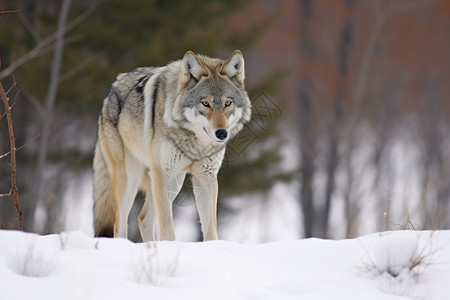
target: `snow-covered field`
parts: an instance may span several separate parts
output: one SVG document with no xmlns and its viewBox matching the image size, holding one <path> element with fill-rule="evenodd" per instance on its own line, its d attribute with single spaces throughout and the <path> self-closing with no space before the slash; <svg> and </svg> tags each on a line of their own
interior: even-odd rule
<svg viewBox="0 0 450 300">
<path fill-rule="evenodd" d="M 254 245 L 244 245 L 223 241 L 201 243 L 163 242 L 137 244 L 121 239 L 95 239 L 78 232 L 44 236 L 13 231 L 0 231 L 0 299 L 152 299 L 400 299 L 404 297 L 419 299 L 450 299 L 450 231 L 421 232 L 403 231 L 377 233 L 354 239 L 338 240 L 309 239 Z"/>
</svg>

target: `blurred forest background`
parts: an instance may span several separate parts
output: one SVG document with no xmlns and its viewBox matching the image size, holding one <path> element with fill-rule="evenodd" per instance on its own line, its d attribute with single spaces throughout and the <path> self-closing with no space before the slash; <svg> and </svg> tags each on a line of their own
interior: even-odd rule
<svg viewBox="0 0 450 300">
<path fill-rule="evenodd" d="M 225 58 L 235 49 L 242 49 L 246 62 L 246 83 L 253 106 L 253 120 L 235 140 L 231 141 L 219 177 L 219 235 L 224 239 L 246 242 L 261 242 L 314 236 L 329 238 L 351 237 L 376 231 L 394 229 L 450 229 L 450 0 L 352 0 L 220 1 L 60 0 L 4 0 L 0 5 L 0 78 L 12 105 L 16 144 L 27 146 L 17 152 L 17 181 L 26 230 L 41 233 L 81 230 L 91 234 L 92 184 L 91 166 L 97 133 L 97 118 L 105 94 L 118 73 L 129 71 L 139 66 L 159 66 L 182 57 L 187 50 Z M 188 241 L 200 239 L 199 227 L 188 181 L 186 187 L 175 201 L 174 211 L 177 236 Z M 0 200 L 0 228 L 18 228 L 12 196 L 2 196 Z M 0 159 L 0 194 L 7 194 L 10 188 L 9 155 Z M 8 130 L 2 106 L 0 124 L 0 155 L 9 152 Z M 130 236 L 136 240 L 136 216 L 143 199 L 140 194 L 131 217 Z"/>
</svg>

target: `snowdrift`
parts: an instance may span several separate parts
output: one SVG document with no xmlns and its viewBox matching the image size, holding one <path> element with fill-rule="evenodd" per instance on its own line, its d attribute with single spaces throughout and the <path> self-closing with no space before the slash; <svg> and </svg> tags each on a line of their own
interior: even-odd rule
<svg viewBox="0 0 450 300">
<path fill-rule="evenodd" d="M 450 299 L 450 231 L 401 231 L 377 233 L 354 239 L 338 240 L 309 239 L 254 245 L 244 245 L 223 241 L 199 243 L 163 242 L 137 244 L 121 239 L 95 239 L 78 232 L 72 232 L 46 236 L 12 231 L 0 231 L 0 299 L 187 299 L 400 299 L 404 297 L 427 299 Z"/>
</svg>

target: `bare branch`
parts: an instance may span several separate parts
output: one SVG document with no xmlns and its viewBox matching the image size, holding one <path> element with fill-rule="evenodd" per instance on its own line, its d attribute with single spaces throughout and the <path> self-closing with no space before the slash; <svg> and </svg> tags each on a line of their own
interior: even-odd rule
<svg viewBox="0 0 450 300">
<path fill-rule="evenodd" d="M 22 212 L 20 208 L 19 201 L 17 184 L 16 179 L 16 155 L 15 138 L 14 134 L 12 118 L 11 113 L 11 109 L 9 105 L 8 99 L 0 81 L 0 96 L 2 99 L 6 113 L 10 143 L 10 153 L 11 157 L 10 161 L 11 177 L 11 188 L 10 192 L 14 197 L 14 205 L 16 210 L 16 214 L 19 222 L 19 229 L 23 232 L 23 217 Z M 1 59 L 0 61 L 0 69 L 1 67 Z"/>
<path fill-rule="evenodd" d="M 92 57 L 89 57 L 85 59 L 73 69 L 63 74 L 61 74 L 59 81 L 60 83 L 65 81 L 71 78 L 82 71 L 83 69 L 91 63 L 93 59 Z"/>
<path fill-rule="evenodd" d="M 4 198 L 2 197 L 7 197 L 11 196 L 11 192 L 4 194 L 0 194 L 0 199 Z"/>
<path fill-rule="evenodd" d="M 13 88 L 17 86 L 17 83 L 14 76 L 13 77 L 13 83 L 9 89 L 10 90 L 6 91 L 6 95 L 10 95 L 9 94 L 12 90 Z"/>
<path fill-rule="evenodd" d="M 38 98 L 28 92 L 29 91 L 23 90 L 23 94 L 24 94 L 26 100 L 31 103 L 31 104 L 37 111 L 41 118 L 44 113 L 44 109 Z"/>
<path fill-rule="evenodd" d="M 40 136 L 38 135 L 36 135 L 24 144 L 21 146 L 15 149 L 16 152 L 20 150 L 33 142 Z M 0 155 L 0 160 L 2 160 L 2 159 L 12 153 L 10 152 L 12 151 L 9 151 L 7 152 L 2 155 Z"/>
<path fill-rule="evenodd" d="M 102 0 L 97 0 L 87 9 L 81 14 L 73 21 L 63 28 L 63 31 L 58 30 L 54 33 L 47 37 L 43 39 L 29 52 L 11 63 L 7 68 L 0 72 L 0 80 L 1 80 L 11 75 L 16 69 L 30 60 L 37 57 L 50 50 L 46 48 L 50 47 L 61 35 L 63 35 L 72 29 L 86 19 L 95 9 Z M 10 12 L 18 12 L 16 11 L 7 11 Z"/>
<path fill-rule="evenodd" d="M 12 85 L 5 94 L 7 97 L 8 102 L 9 100 L 8 96 L 10 92 L 11 92 L 13 88 L 17 86 L 17 84 L 15 80 L 15 77 L 13 76 L 14 77 L 13 79 L 14 81 Z M 14 97 L 14 99 L 11 105 L 10 104 L 10 108 L 11 110 L 14 106 L 20 91 L 16 87 L 17 92 Z M 6 111 L 4 114 L 0 115 L 0 120 L 6 115 Z"/>
<path fill-rule="evenodd" d="M 56 39 L 57 35 L 56 33 L 55 33 L 44 39 L 29 52 L 13 62 L 9 65 L 9 67 L 0 72 L 0 80 L 1 80 L 9 76 L 19 67 L 30 60 L 38 56 L 43 54 L 42 51 L 52 43 Z"/>
<path fill-rule="evenodd" d="M 20 20 L 25 27 L 30 33 L 36 42 L 38 43 L 42 41 L 42 38 L 34 27 L 29 21 L 23 13 L 19 13 L 18 16 Z"/>
<path fill-rule="evenodd" d="M 0 17 L 4 15 L 4 14 L 11 13 L 16 13 L 20 11 L 18 10 L 6 10 L 8 11 L 2 10 L 4 11 L 0 11 Z"/>
</svg>

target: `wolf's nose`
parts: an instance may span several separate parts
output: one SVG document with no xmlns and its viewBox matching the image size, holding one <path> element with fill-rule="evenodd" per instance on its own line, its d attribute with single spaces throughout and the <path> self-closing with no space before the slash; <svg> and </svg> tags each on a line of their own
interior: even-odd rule
<svg viewBox="0 0 450 300">
<path fill-rule="evenodd" d="M 220 140 L 223 140 L 227 138 L 227 131 L 224 129 L 218 129 L 215 133 L 216 137 Z"/>
</svg>

